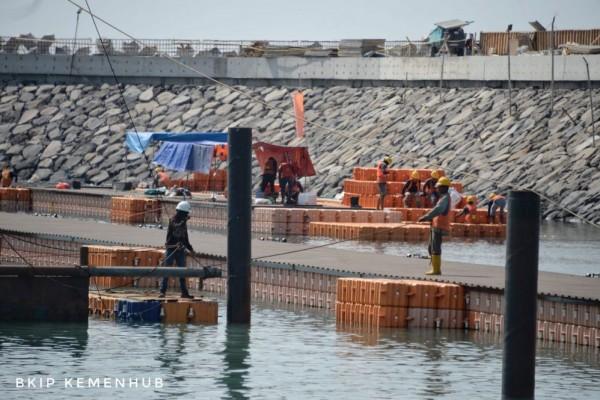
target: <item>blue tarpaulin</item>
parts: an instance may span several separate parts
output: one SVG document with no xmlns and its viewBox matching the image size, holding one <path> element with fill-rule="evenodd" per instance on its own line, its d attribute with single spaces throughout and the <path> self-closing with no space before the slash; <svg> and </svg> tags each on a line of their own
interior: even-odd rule
<svg viewBox="0 0 600 400">
<path fill-rule="evenodd" d="M 141 153 L 146 149 L 151 141 L 158 141 L 184 143 L 207 144 L 211 145 L 227 143 L 227 133 L 223 132 L 212 132 L 204 133 L 200 132 L 180 133 L 158 132 L 127 132 L 126 139 L 126 143 L 129 149 L 134 152 Z"/>
<path fill-rule="evenodd" d="M 182 171 L 190 171 L 206 173 L 210 172 L 210 167 L 213 157 L 214 145 L 186 143 L 178 143 L 168 142 L 163 144 L 154 157 L 154 162 L 173 170 Z"/>
</svg>

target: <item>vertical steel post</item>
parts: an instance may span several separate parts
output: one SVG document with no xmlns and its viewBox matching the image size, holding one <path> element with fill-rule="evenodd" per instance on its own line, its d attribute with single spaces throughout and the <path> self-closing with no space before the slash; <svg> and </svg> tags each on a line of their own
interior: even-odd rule
<svg viewBox="0 0 600 400">
<path fill-rule="evenodd" d="M 229 323 L 250 323 L 251 312 L 250 305 L 251 224 L 251 152 L 252 130 L 248 128 L 229 128 L 228 133 L 228 223 L 227 246 L 228 290 L 227 319 Z"/>
<path fill-rule="evenodd" d="M 551 28 L 551 38 L 550 42 L 551 56 L 551 94 L 550 105 L 549 116 L 551 117 L 553 113 L 554 99 L 554 79 L 555 75 L 554 70 L 555 70 L 554 65 L 554 50 L 555 46 L 554 39 L 554 26 L 555 18 L 554 16 L 552 21 Z"/>
<path fill-rule="evenodd" d="M 511 42 L 511 38 L 512 24 L 511 24 L 507 26 L 508 40 L 508 50 L 507 54 L 508 70 L 508 85 L 509 107 L 509 115 L 512 116 L 512 93 L 511 70 L 511 62 L 510 64 L 511 48 L 510 44 Z"/>
<path fill-rule="evenodd" d="M 594 112 L 593 108 L 592 89 L 590 76 L 589 65 L 587 59 L 584 57 L 582 57 L 583 61 L 585 62 L 587 75 L 588 89 L 591 116 L 592 134 L 592 141 L 594 148 L 595 146 L 595 135 L 596 137 L 595 127 Z"/>
<path fill-rule="evenodd" d="M 502 399 L 533 399 L 535 386 L 536 323 L 539 238 L 540 226 L 540 200 L 537 194 L 527 191 L 511 191 L 508 198 L 508 204 L 510 208 L 508 215 L 506 261 L 505 307 L 504 320 L 504 343 L 502 381 Z"/>
<path fill-rule="evenodd" d="M 80 266 L 88 266 L 89 255 L 89 251 L 88 246 L 84 245 L 80 247 Z"/>
</svg>

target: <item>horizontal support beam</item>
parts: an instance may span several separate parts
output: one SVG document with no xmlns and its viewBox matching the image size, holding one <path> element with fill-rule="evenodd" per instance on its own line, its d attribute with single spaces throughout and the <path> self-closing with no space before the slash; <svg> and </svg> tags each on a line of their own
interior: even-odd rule
<svg viewBox="0 0 600 400">
<path fill-rule="evenodd" d="M 222 270 L 213 267 L 193 268 L 165 267 L 134 267 L 124 266 L 96 267 L 84 266 L 80 267 L 50 266 L 34 267 L 18 265 L 12 265 L 8 266 L 0 266 L 0 276 L 46 276 L 50 277 L 55 276 L 81 277 L 94 276 L 133 277 L 188 277 L 213 278 L 222 276 Z"/>
</svg>

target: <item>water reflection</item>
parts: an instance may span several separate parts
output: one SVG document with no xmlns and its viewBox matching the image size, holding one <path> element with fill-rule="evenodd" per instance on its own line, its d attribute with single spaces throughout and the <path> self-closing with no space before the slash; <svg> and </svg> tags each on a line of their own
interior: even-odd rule
<svg viewBox="0 0 600 400">
<path fill-rule="evenodd" d="M 224 367 L 223 374 L 218 381 L 224 384 L 227 390 L 227 396 L 224 398 L 243 399 L 247 399 L 248 388 L 247 383 L 248 372 L 250 365 L 247 359 L 249 355 L 250 329 L 250 325 L 238 324 L 227 324 L 225 332 L 225 344 L 223 353 Z"/>
<path fill-rule="evenodd" d="M 4 358 L 14 347 L 41 348 L 59 351 L 63 354 L 69 354 L 74 358 L 81 358 L 84 354 L 86 350 L 88 342 L 88 321 L 81 323 L 43 323 L 3 322 L 0 326 L 0 358 Z"/>
</svg>

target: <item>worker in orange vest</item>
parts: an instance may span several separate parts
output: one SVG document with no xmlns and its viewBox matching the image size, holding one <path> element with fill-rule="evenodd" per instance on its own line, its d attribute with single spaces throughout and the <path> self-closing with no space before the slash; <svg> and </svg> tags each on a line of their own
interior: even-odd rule
<svg viewBox="0 0 600 400">
<path fill-rule="evenodd" d="M 391 156 L 385 156 L 382 160 L 378 161 L 377 166 L 377 182 L 379 190 L 379 196 L 377 204 L 377 210 L 384 210 L 384 199 L 387 193 L 387 176 L 389 172 L 387 169 L 392 161 Z"/>
<path fill-rule="evenodd" d="M 443 236 L 448 235 L 450 230 L 449 214 L 451 207 L 450 197 L 448 192 L 451 181 L 446 177 L 441 177 L 436 184 L 440 197 L 435 207 L 426 214 L 419 218 L 418 222 L 428 221 L 432 221 L 428 249 L 431 259 L 431 263 L 432 269 L 425 274 L 429 275 L 441 275 L 441 265 L 442 243 Z"/>
<path fill-rule="evenodd" d="M 404 198 L 404 208 L 417 208 L 421 207 L 420 194 L 421 196 L 420 187 L 421 185 L 419 172 L 417 170 L 413 170 L 411 174 L 410 178 L 405 184 L 402 190 L 402 194 Z"/>
<path fill-rule="evenodd" d="M 504 210 L 506 206 L 506 198 L 503 196 L 495 193 L 491 193 L 488 197 L 489 202 L 488 203 L 488 224 L 495 223 L 496 212 L 499 208 L 499 223 L 504 224 Z"/>
<path fill-rule="evenodd" d="M 442 175 L 439 171 L 433 170 L 429 179 L 426 180 L 423 185 L 424 203 L 427 208 L 434 207 L 439 199 L 439 193 L 437 192 L 436 185 L 438 180 Z"/>
<path fill-rule="evenodd" d="M 477 200 L 476 196 L 467 196 L 467 204 L 460 213 L 456 215 L 457 218 L 465 215 L 465 222 L 471 224 L 477 223 Z"/>
<path fill-rule="evenodd" d="M 285 204 L 287 195 L 290 192 L 288 187 L 296 178 L 296 169 L 292 162 L 286 157 L 280 164 L 278 174 L 280 189 L 282 196 L 282 204 Z"/>
<path fill-rule="evenodd" d="M 154 171 L 155 173 L 153 181 L 153 184 L 154 188 L 161 187 L 168 187 L 169 185 L 170 178 L 168 174 L 169 173 L 166 173 L 164 168 L 160 166 L 158 166 Z"/>
</svg>

